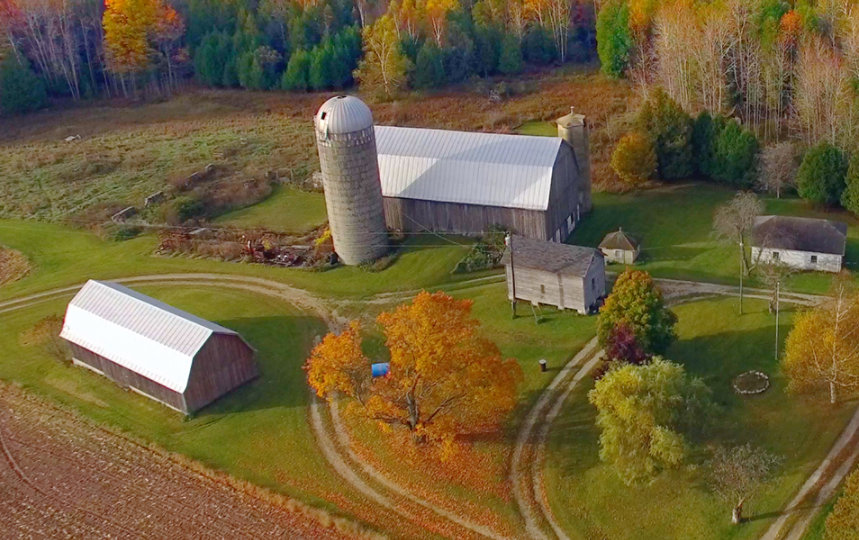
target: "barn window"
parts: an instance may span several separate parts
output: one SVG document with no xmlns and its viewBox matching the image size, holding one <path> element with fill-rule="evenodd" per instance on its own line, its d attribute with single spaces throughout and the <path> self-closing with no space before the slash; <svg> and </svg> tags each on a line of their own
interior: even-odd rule
<svg viewBox="0 0 859 540">
<path fill-rule="evenodd" d="M 817 264 L 818 260 L 818 256 L 816 255 L 811 255 L 811 264 Z"/>
<path fill-rule="evenodd" d="M 545 285 L 543 284 L 540 285 L 540 290 L 541 294 L 545 294 Z"/>
</svg>

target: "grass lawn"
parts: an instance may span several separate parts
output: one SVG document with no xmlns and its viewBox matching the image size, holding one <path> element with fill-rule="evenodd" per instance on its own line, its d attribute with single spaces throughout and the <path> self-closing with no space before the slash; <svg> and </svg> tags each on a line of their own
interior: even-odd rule
<svg viewBox="0 0 859 540">
<path fill-rule="evenodd" d="M 284 303 L 250 293 L 210 287 L 164 286 L 139 286 L 142 292 L 238 331 L 257 349 L 261 377 L 202 410 L 189 419 L 133 392 L 123 390 L 106 379 L 83 369 L 62 364 L 39 345 L 23 345 L 19 337 L 46 316 L 63 314 L 67 300 L 55 301 L 24 310 L 0 316 L 0 347 L 5 351 L 0 361 L 0 378 L 14 382 L 78 410 L 86 416 L 193 458 L 215 468 L 317 505 L 331 507 L 330 501 L 355 497 L 328 466 L 315 444 L 306 416 L 309 396 L 301 366 L 316 336 L 324 331 L 324 323 Z"/>
<path fill-rule="evenodd" d="M 90 278 L 107 279 L 154 273 L 185 272 L 214 272 L 257 276 L 292 284 L 326 296 L 359 298 L 382 292 L 409 290 L 447 285 L 474 278 L 475 275 L 449 273 L 470 248 L 472 239 L 431 236 L 412 237 L 398 248 L 396 262 L 380 272 L 357 267 L 341 267 L 323 272 L 178 257 L 152 257 L 158 239 L 150 234 L 123 242 L 104 240 L 92 233 L 58 225 L 32 221 L 0 220 L 0 244 L 22 252 L 29 260 L 32 269 L 24 279 L 0 287 L 0 300 L 53 288 L 80 283 Z"/>
<path fill-rule="evenodd" d="M 738 318 L 735 299 L 713 299 L 677 306 L 679 339 L 666 356 L 685 365 L 690 373 L 703 378 L 712 390 L 721 411 L 710 442 L 729 443 L 753 442 L 785 458 L 778 475 L 745 508 L 750 521 L 737 528 L 730 524 L 730 506 L 716 497 L 707 487 L 706 453 L 699 450 L 691 455 L 687 466 L 661 474 L 650 485 L 626 487 L 611 468 L 598 460 L 598 431 L 594 425 L 595 411 L 585 396 L 592 382 L 574 392 L 551 432 L 544 475 L 549 501 L 562 526 L 574 538 L 756 538 L 767 528 L 829 449 L 855 408 L 855 401 L 833 408 L 822 402 L 786 394 L 784 380 L 773 357 L 774 321 L 763 301 L 747 302 L 747 314 Z M 736 374 L 753 368 L 770 374 L 773 386 L 762 396 L 741 397 L 733 393 L 729 383 Z M 788 332 L 793 313 L 786 311 L 782 320 L 781 336 Z"/>
<path fill-rule="evenodd" d="M 482 436 L 462 446 L 449 462 L 440 462 L 435 454 L 409 453 L 410 443 L 379 429 L 375 423 L 355 419 L 350 422 L 363 455 L 402 484 L 476 521 L 490 525 L 503 534 L 522 536 L 524 529 L 512 499 L 511 486 L 507 480 L 510 455 L 520 422 L 539 394 L 561 367 L 594 336 L 596 318 L 582 316 L 570 311 L 563 312 L 543 307 L 539 325 L 535 321 L 530 306 L 519 304 L 517 318 L 513 320 L 504 283 L 497 283 L 451 294 L 458 297 L 473 299 L 473 315 L 480 320 L 483 334 L 497 344 L 505 356 L 517 359 L 524 371 L 525 379 L 520 389 L 520 403 L 502 433 Z M 537 363 L 540 358 L 548 359 L 549 373 L 541 373 Z"/>
<path fill-rule="evenodd" d="M 558 137 L 558 130 L 556 122 L 540 121 L 527 121 L 515 129 L 517 133 L 523 135 Z"/>
<path fill-rule="evenodd" d="M 596 247 L 607 233 L 621 227 L 642 241 L 642 257 L 636 266 L 646 270 L 659 277 L 730 283 L 736 283 L 739 263 L 737 248 L 716 239 L 712 234 L 712 220 L 716 208 L 730 199 L 735 191 L 710 184 L 697 183 L 681 186 L 660 188 L 622 194 L 594 193 L 594 210 L 569 237 L 569 243 Z M 845 221 L 850 225 L 848 235 L 847 268 L 854 270 L 859 269 L 859 222 L 845 212 L 824 212 L 812 209 L 800 199 L 784 199 L 764 198 L 767 213 L 816 217 L 823 217 Z M 795 291 L 825 292 L 831 281 L 831 275 L 820 273 L 802 273 L 791 277 L 788 288 Z M 611 264 L 610 269 L 621 270 L 623 266 Z"/>
<path fill-rule="evenodd" d="M 320 193 L 307 192 L 288 186 L 278 186 L 271 196 L 256 205 L 230 212 L 219 217 L 215 220 L 216 224 L 234 226 L 244 228 L 263 228 L 288 233 L 305 233 L 325 223 L 327 218 L 324 195 Z"/>
</svg>

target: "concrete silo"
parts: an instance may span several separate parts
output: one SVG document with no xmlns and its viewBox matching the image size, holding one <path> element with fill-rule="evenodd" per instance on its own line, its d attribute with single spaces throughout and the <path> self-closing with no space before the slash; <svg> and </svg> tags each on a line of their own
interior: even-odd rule
<svg viewBox="0 0 859 540">
<path fill-rule="evenodd" d="M 315 130 L 329 221 L 335 249 L 344 264 L 355 265 L 376 259 L 386 252 L 388 240 L 385 222 L 373 120 L 370 109 L 358 98 L 351 96 L 337 96 L 325 102 L 315 116 Z"/>
</svg>

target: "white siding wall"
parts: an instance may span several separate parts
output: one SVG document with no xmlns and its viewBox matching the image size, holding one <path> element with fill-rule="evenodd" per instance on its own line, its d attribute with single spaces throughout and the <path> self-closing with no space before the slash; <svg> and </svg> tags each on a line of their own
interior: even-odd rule
<svg viewBox="0 0 859 540">
<path fill-rule="evenodd" d="M 773 250 L 775 249 L 752 247 L 752 260 L 764 263 L 770 263 L 779 262 L 791 268 L 802 270 L 832 272 L 836 273 L 840 271 L 842 267 L 842 256 L 836 255 L 789 250 Z M 813 255 L 817 257 L 816 263 L 812 262 Z M 774 253 L 779 253 L 776 259 Z"/>
<path fill-rule="evenodd" d="M 600 250 L 605 257 L 606 262 L 624 264 L 634 264 L 638 256 L 639 252 L 638 250 L 618 250 L 601 248 Z"/>
</svg>

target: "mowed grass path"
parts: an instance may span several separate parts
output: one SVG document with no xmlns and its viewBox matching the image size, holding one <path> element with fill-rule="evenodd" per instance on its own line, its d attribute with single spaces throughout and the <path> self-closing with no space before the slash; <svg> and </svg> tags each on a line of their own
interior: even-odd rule
<svg viewBox="0 0 859 540">
<path fill-rule="evenodd" d="M 717 207 L 734 197 L 734 190 L 702 182 L 619 194 L 594 193 L 594 210 L 570 236 L 568 243 L 597 247 L 607 233 L 621 227 L 642 242 L 642 258 L 636 266 L 651 272 L 655 276 L 732 284 L 738 282 L 739 260 L 738 247 L 716 238 L 712 231 L 713 217 Z M 859 270 L 859 222 L 846 212 L 819 210 L 796 198 L 780 199 L 765 197 L 766 213 L 832 219 L 846 222 L 849 226 L 846 267 L 854 271 Z M 809 292 L 826 292 L 832 276 L 822 273 L 801 273 L 793 276 L 787 285 L 790 290 Z M 611 264 L 610 269 L 621 271 L 623 266 Z M 750 283 L 761 285 L 753 279 Z"/>
<path fill-rule="evenodd" d="M 575 538 L 756 538 L 762 533 L 822 459 L 855 409 L 855 401 L 832 408 L 823 401 L 786 394 L 786 383 L 774 358 L 775 322 L 764 301 L 746 301 L 746 315 L 738 316 L 736 298 L 699 301 L 677 307 L 679 339 L 666 356 L 685 365 L 690 373 L 703 378 L 712 390 L 720 409 L 713 433 L 705 443 L 741 444 L 749 441 L 784 457 L 784 465 L 765 489 L 745 506 L 750 521 L 739 527 L 730 525 L 730 505 L 717 498 L 708 487 L 706 462 L 708 454 L 700 449 L 691 455 L 686 466 L 660 474 L 650 485 L 626 487 L 611 467 L 599 461 L 598 429 L 594 426 L 595 410 L 587 401 L 587 391 L 593 387 L 592 381 L 575 391 L 550 433 L 544 477 L 550 503 L 561 525 Z M 740 397 L 733 392 L 729 383 L 736 374 L 752 369 L 759 369 L 770 375 L 773 386 L 762 396 Z M 780 330 L 782 340 L 790 328 L 793 311 L 784 310 Z"/>
<path fill-rule="evenodd" d="M 84 369 L 62 364 L 41 345 L 23 345 L 20 336 L 48 315 L 63 315 L 67 299 L 53 301 L 0 316 L 0 347 L 4 352 L 0 361 L 0 378 L 11 381 L 79 411 L 86 416 L 244 479 L 320 506 L 332 508 L 330 501 L 354 497 L 330 468 L 316 446 L 307 418 L 309 395 L 301 366 L 316 337 L 326 331 L 323 322 L 283 302 L 247 292 L 208 287 L 145 285 L 135 289 L 237 331 L 256 349 L 261 376 L 187 419 L 156 402 L 122 389 L 108 380 Z"/>
</svg>

